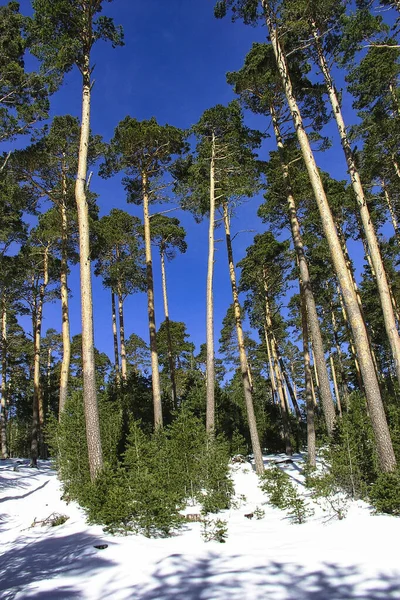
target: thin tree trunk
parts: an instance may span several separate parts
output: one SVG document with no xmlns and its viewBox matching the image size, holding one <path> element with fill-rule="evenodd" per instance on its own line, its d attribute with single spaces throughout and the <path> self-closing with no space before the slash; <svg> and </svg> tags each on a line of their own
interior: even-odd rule
<svg viewBox="0 0 400 600">
<path fill-rule="evenodd" d="M 229 269 L 233 300 L 234 313 L 238 344 L 241 374 L 249 428 L 255 463 L 256 471 L 260 476 L 263 472 L 264 466 L 262 452 L 258 433 L 253 401 L 252 388 L 249 376 L 249 369 L 245 347 L 240 306 L 239 301 L 235 269 L 233 255 L 232 243 L 230 229 L 230 222 L 227 202 L 223 202 L 223 216 L 225 229 Z"/>
<path fill-rule="evenodd" d="M 340 384 L 342 395 L 344 399 L 345 406 L 347 406 L 348 398 L 347 382 L 345 377 L 342 359 L 342 353 L 339 341 L 337 322 L 335 314 L 333 309 L 333 305 L 331 303 L 331 318 L 333 333 L 340 374 Z"/>
<path fill-rule="evenodd" d="M 364 392 L 364 386 L 358 361 L 356 351 L 354 345 L 352 333 L 349 325 L 347 316 L 345 308 L 341 291 L 338 285 L 337 290 L 338 296 L 341 308 L 342 315 L 348 334 L 350 350 L 352 355 L 355 366 L 357 380 L 360 391 Z"/>
<path fill-rule="evenodd" d="M 290 381 L 290 379 L 286 369 L 281 355 L 279 355 L 279 360 L 280 368 L 287 386 L 292 403 L 298 422 L 301 423 L 302 419 L 301 411 L 300 411 L 295 393 Z"/>
<path fill-rule="evenodd" d="M 155 430 L 163 426 L 162 407 L 159 374 L 159 368 L 157 347 L 156 334 L 155 308 L 154 305 L 154 290 L 151 245 L 149 207 L 148 180 L 147 175 L 144 171 L 142 177 L 143 204 L 144 218 L 145 247 L 146 261 L 147 288 L 149 329 L 152 375 L 152 384 L 154 411 L 154 422 Z"/>
<path fill-rule="evenodd" d="M 334 356 L 330 355 L 330 361 L 332 376 L 333 383 L 337 402 L 337 407 L 341 418 L 342 416 L 342 412 L 341 403 L 338 385 L 337 382 L 336 372 L 333 357 Z"/>
<path fill-rule="evenodd" d="M 44 417 L 43 396 L 40 381 L 40 363 L 41 341 L 41 335 L 43 308 L 45 291 L 48 283 L 48 262 L 49 246 L 46 246 L 44 253 L 43 272 L 43 281 L 39 289 L 39 295 L 34 313 L 33 320 L 34 353 L 33 394 L 33 412 L 31 452 L 31 466 L 36 466 L 39 450 L 43 457 L 43 439 Z"/>
<path fill-rule="evenodd" d="M 301 310 L 302 324 L 303 346 L 305 381 L 306 410 L 307 414 L 307 460 L 310 466 L 315 467 L 316 465 L 316 445 L 315 422 L 314 406 L 312 386 L 312 374 L 310 364 L 307 310 L 304 289 L 302 282 L 300 282 Z"/>
<path fill-rule="evenodd" d="M 172 405 L 175 410 L 177 407 L 177 393 L 176 388 L 175 365 L 173 354 L 172 342 L 170 325 L 169 314 L 167 290 L 164 247 L 160 247 L 160 251 L 161 265 L 162 283 L 165 319 L 167 335 L 168 356 L 171 384 L 171 393 Z"/>
<path fill-rule="evenodd" d="M 90 475 L 92 482 L 96 479 L 103 467 L 103 463 L 97 395 L 95 367 L 92 289 L 88 205 L 86 194 L 87 160 L 90 129 L 90 103 L 91 89 L 89 56 L 85 54 L 84 58 L 82 96 L 82 113 L 80 142 L 78 158 L 78 169 L 75 190 L 79 230 L 80 274 L 82 336 L 83 382 L 83 392 Z"/>
<path fill-rule="evenodd" d="M 267 350 L 269 367 L 269 371 L 271 384 L 273 401 L 274 403 L 276 402 L 277 394 L 277 389 L 274 372 L 272 360 L 270 344 L 267 327 L 265 327 L 264 330 L 265 334 L 265 338 Z"/>
<path fill-rule="evenodd" d="M 119 348 L 117 328 L 116 308 L 115 297 L 115 293 L 111 287 L 111 297 L 112 319 L 112 330 L 113 334 L 114 354 L 114 366 L 115 370 L 116 380 L 117 387 L 120 387 L 120 378 L 119 355 Z"/>
<path fill-rule="evenodd" d="M 368 248 L 373 267 L 382 309 L 386 331 L 394 360 L 398 380 L 400 385 L 400 337 L 397 330 L 396 319 L 394 314 L 389 286 L 374 226 L 369 211 L 361 181 L 347 134 L 339 100 L 336 91 L 321 45 L 316 24 L 312 22 L 313 33 L 321 70 L 324 76 L 329 96 L 346 160 L 353 190 L 358 206 Z"/>
<path fill-rule="evenodd" d="M 265 295 L 265 311 L 266 327 L 270 334 L 270 343 L 274 369 L 275 373 L 275 379 L 277 387 L 277 392 L 280 404 L 286 453 L 291 456 L 293 452 L 290 439 L 290 433 L 288 416 L 281 376 L 279 368 L 278 358 L 278 354 L 272 329 L 272 322 L 269 304 L 268 292 L 268 288 L 265 269 L 263 279 Z"/>
<path fill-rule="evenodd" d="M 6 379 L 7 365 L 7 312 L 5 298 L 3 294 L 2 305 L 1 347 L 2 358 L 1 363 L 2 372 L 1 391 L 1 406 L 0 423 L 1 433 L 0 431 L 1 439 L 1 459 L 7 459 L 9 455 L 8 453 L 7 438 L 7 383 Z"/>
<path fill-rule="evenodd" d="M 69 310 L 68 283 L 68 256 L 67 251 L 68 229 L 68 222 L 66 201 L 67 191 L 66 170 L 63 164 L 62 173 L 62 185 L 63 195 L 61 204 L 62 236 L 60 285 L 62 316 L 62 338 L 63 352 L 60 377 L 59 406 L 59 418 L 60 418 L 66 402 L 68 390 L 68 385 L 70 364 L 71 348 L 70 333 Z"/>
<path fill-rule="evenodd" d="M 118 306 L 120 338 L 121 371 L 122 381 L 124 383 L 126 383 L 127 377 L 127 369 L 126 350 L 125 337 L 124 320 L 123 301 L 122 292 L 120 288 L 118 291 Z"/>
<path fill-rule="evenodd" d="M 390 196 L 384 181 L 382 179 L 381 186 L 384 193 L 385 200 L 390 214 L 394 230 L 397 243 L 400 245 L 400 233 L 399 226 L 394 209 Z"/>
<path fill-rule="evenodd" d="M 213 131 L 212 138 L 210 168 L 210 198 L 208 248 L 207 286 L 206 295 L 206 336 L 207 352 L 206 375 L 206 392 L 207 396 L 206 405 L 206 429 L 208 433 L 213 433 L 215 426 L 215 373 L 214 350 L 214 324 L 213 291 L 214 257 L 215 201 L 215 162 L 216 144 L 215 135 Z"/>
<path fill-rule="evenodd" d="M 321 217 L 323 228 L 330 250 L 332 261 L 342 290 L 347 313 L 352 331 L 359 361 L 370 415 L 375 437 L 380 466 L 384 472 L 393 471 L 396 467 L 396 460 L 384 409 L 378 382 L 375 371 L 368 341 L 368 337 L 351 280 L 348 275 L 345 261 L 335 227 L 332 215 L 322 182 L 306 132 L 304 128 L 298 105 L 293 94 L 292 86 L 285 58 L 282 51 L 272 19 L 267 0 L 261 0 L 266 16 L 266 20 L 279 71 L 299 143 Z"/>
<path fill-rule="evenodd" d="M 305 299 L 307 306 L 307 313 L 315 360 L 316 367 L 318 375 L 318 385 L 328 434 L 332 434 L 336 415 L 330 385 L 319 322 L 315 301 L 301 234 L 300 225 L 298 220 L 296 206 L 290 182 L 288 167 L 285 161 L 284 152 L 284 146 L 277 116 L 272 104 L 270 110 L 275 135 L 279 153 L 283 177 L 285 184 L 292 237 L 297 257 L 300 275 L 303 282 Z"/>
</svg>

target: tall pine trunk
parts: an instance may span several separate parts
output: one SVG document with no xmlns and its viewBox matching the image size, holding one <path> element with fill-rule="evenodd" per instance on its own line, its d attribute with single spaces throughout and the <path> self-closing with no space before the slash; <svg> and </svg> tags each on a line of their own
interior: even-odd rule
<svg viewBox="0 0 400 600">
<path fill-rule="evenodd" d="M 49 247 L 47 246 L 44 252 L 43 275 L 43 281 L 40 286 L 39 291 L 39 295 L 36 299 L 32 322 L 33 326 L 34 354 L 33 385 L 33 400 L 32 423 L 31 458 L 31 466 L 36 466 L 40 448 L 41 455 L 43 456 L 43 440 L 44 416 L 43 397 L 40 380 L 40 363 L 41 341 L 41 334 L 44 298 L 46 287 L 48 283 L 48 259 Z"/>
<path fill-rule="evenodd" d="M 394 230 L 396 239 L 398 245 L 400 245 L 400 231 L 399 226 L 392 202 L 386 185 L 382 179 L 381 186 L 384 193 L 385 200 L 390 214 Z"/>
<path fill-rule="evenodd" d="M 213 132 L 212 137 L 210 168 L 210 198 L 208 248 L 208 263 L 207 278 L 206 301 L 206 344 L 207 348 L 206 371 L 206 429 L 208 433 L 213 433 L 215 426 L 215 375 L 214 352 L 214 324 L 213 291 L 214 257 L 215 202 L 215 156 L 216 146 L 215 135 Z"/>
<path fill-rule="evenodd" d="M 1 405 L 0 424 L 1 446 L 1 459 L 8 459 L 7 431 L 7 379 L 6 381 L 7 373 L 7 312 L 5 295 L 3 295 L 2 302 L 1 336 L 1 371 L 2 375 L 1 388 Z"/>
<path fill-rule="evenodd" d="M 121 369 L 122 382 L 126 384 L 127 376 L 127 369 L 126 350 L 125 333 L 124 322 L 123 299 L 121 287 L 119 284 L 118 295 L 118 311 L 119 319 L 120 341 Z"/>
<path fill-rule="evenodd" d="M 80 278 L 81 304 L 82 338 L 83 384 L 84 407 L 90 476 L 93 482 L 103 468 L 103 463 L 95 371 L 92 289 L 88 205 L 86 194 L 87 160 L 90 129 L 90 111 L 91 89 L 89 56 L 87 53 L 84 57 L 82 96 L 82 114 L 77 176 L 75 188 L 79 230 Z"/>
<path fill-rule="evenodd" d="M 177 407 L 177 393 L 176 388 L 175 365 L 175 361 L 173 353 L 171 333 L 168 302 L 167 289 L 165 262 L 165 252 L 163 247 L 161 245 L 160 252 L 162 281 L 162 283 L 165 320 L 166 325 L 167 337 L 168 356 L 171 384 L 171 394 L 172 406 L 175 410 Z"/>
<path fill-rule="evenodd" d="M 114 348 L 114 364 L 116 381 L 117 387 L 120 387 L 120 378 L 119 355 L 119 349 L 117 329 L 116 306 L 115 297 L 115 293 L 111 287 L 111 299 L 112 321 L 113 342 Z"/>
<path fill-rule="evenodd" d="M 385 472 L 393 471 L 396 467 L 396 460 L 384 409 L 377 377 L 375 371 L 368 339 L 367 333 L 351 280 L 348 274 L 345 261 L 329 205 L 315 160 L 293 91 L 285 57 L 279 42 L 276 29 L 273 24 L 272 18 L 267 0 L 261 0 L 265 10 L 268 29 L 278 68 L 299 143 L 321 217 L 324 233 L 328 243 L 334 268 L 342 291 L 348 317 L 353 336 L 362 375 L 369 411 L 374 432 L 380 467 Z"/>
<path fill-rule="evenodd" d="M 238 294 L 230 229 L 230 222 L 227 202 L 223 202 L 223 217 L 225 229 L 229 270 L 233 300 L 234 313 L 238 344 L 241 374 L 249 428 L 256 469 L 257 474 L 262 474 L 264 470 L 262 452 L 258 433 L 253 401 L 252 388 L 249 373 L 249 369 L 244 342 L 241 313 Z"/>
<path fill-rule="evenodd" d="M 272 398 L 274 403 L 276 403 L 277 395 L 277 390 L 274 371 L 273 366 L 271 351 L 270 342 L 267 327 L 264 327 L 265 339 L 267 350 L 269 370 L 272 392 Z"/>
<path fill-rule="evenodd" d="M 158 354 L 157 349 L 155 311 L 154 304 L 154 292 L 151 245 L 149 209 L 148 179 L 147 174 L 143 171 L 142 176 L 143 208 L 144 216 L 145 249 L 146 263 L 148 309 L 149 330 L 152 374 L 152 383 L 154 414 L 154 423 L 155 429 L 162 427 L 163 423 L 159 371 Z"/>
<path fill-rule="evenodd" d="M 331 391 L 322 338 L 311 281 L 297 214 L 296 206 L 290 182 L 288 167 L 285 160 L 284 153 L 284 146 L 276 111 L 271 104 L 270 111 L 275 135 L 279 153 L 283 178 L 285 184 L 289 216 L 291 231 L 299 268 L 300 276 L 303 283 L 303 291 L 307 307 L 307 313 L 309 326 L 312 340 L 313 350 L 318 377 L 320 396 L 328 433 L 330 435 L 332 434 L 336 417 L 334 404 Z"/>
<path fill-rule="evenodd" d="M 62 223 L 61 258 L 60 288 L 62 316 L 62 341 L 63 351 L 60 378 L 59 405 L 59 419 L 64 409 L 67 397 L 71 351 L 69 309 L 68 284 L 68 256 L 67 252 L 68 230 L 68 222 L 66 201 L 67 193 L 66 170 L 63 163 L 62 174 L 62 190 L 63 192 L 61 204 L 61 219 Z"/>
<path fill-rule="evenodd" d="M 271 349 L 272 359 L 278 397 L 280 405 L 283 429 L 283 433 L 285 444 L 285 451 L 287 455 L 292 455 L 293 450 L 291 445 L 288 413 L 279 365 L 278 360 L 278 353 L 272 329 L 272 322 L 269 301 L 267 280 L 265 270 L 263 278 L 265 297 L 265 318 L 266 328 L 270 334 L 269 338 Z"/>
<path fill-rule="evenodd" d="M 352 188 L 355 195 L 374 272 L 384 319 L 386 333 L 388 338 L 394 360 L 397 377 L 400 385 L 400 337 L 398 333 L 395 315 L 393 309 L 390 290 L 374 226 L 369 211 L 361 181 L 347 134 L 339 100 L 336 91 L 325 56 L 322 49 L 316 25 L 312 23 L 312 31 L 318 56 L 320 67 L 324 77 L 335 120 L 337 125 L 351 181 Z"/>
<path fill-rule="evenodd" d="M 312 382 L 312 375 L 310 363 L 309 344 L 308 328 L 307 309 L 304 286 L 302 281 L 300 281 L 301 311 L 303 344 L 303 351 L 305 382 L 306 410 L 307 414 L 307 461 L 311 467 L 316 467 L 316 444 L 315 421 L 314 406 Z"/>
</svg>

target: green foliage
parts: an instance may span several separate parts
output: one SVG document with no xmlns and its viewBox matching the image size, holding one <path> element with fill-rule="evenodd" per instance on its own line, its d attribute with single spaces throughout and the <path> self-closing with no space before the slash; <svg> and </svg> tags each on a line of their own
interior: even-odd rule
<svg viewBox="0 0 400 600">
<path fill-rule="evenodd" d="M 330 470 L 331 474 L 340 489 L 353 498 L 364 498 L 367 494 L 368 486 L 375 480 L 377 473 L 377 462 L 372 427 L 367 413 L 364 396 L 355 392 L 349 397 L 348 410 L 343 414 L 343 418 L 337 422 L 333 437 L 327 448 L 322 450 L 323 457 Z"/>
<path fill-rule="evenodd" d="M 369 491 L 369 498 L 376 511 L 386 513 L 393 515 L 400 516 L 400 475 L 397 471 L 393 473 L 381 473 L 375 482 L 371 487 Z"/>
<path fill-rule="evenodd" d="M 205 542 L 216 541 L 220 543 L 225 543 L 228 534 L 227 521 L 219 519 L 214 520 L 205 517 L 202 521 L 202 536 Z"/>
<path fill-rule="evenodd" d="M 47 439 L 56 458 L 60 478 L 63 483 L 66 497 L 78 500 L 85 509 L 91 522 L 100 523 L 113 532 L 139 531 L 147 536 L 168 535 L 182 524 L 182 516 L 179 512 L 187 502 L 201 502 L 203 513 L 215 512 L 229 507 L 233 489 L 229 473 L 229 461 L 228 444 L 219 437 L 212 439 L 207 437 L 203 423 L 186 411 L 182 411 L 170 426 L 153 434 L 147 434 L 139 422 L 132 420 L 121 461 L 118 461 L 118 449 L 123 427 L 119 402 L 110 402 L 101 397 L 100 406 L 101 435 L 105 467 L 94 483 L 90 483 L 83 406 L 81 395 L 75 393 L 67 403 L 59 425 L 54 418 L 50 420 L 47 432 Z"/>
<path fill-rule="evenodd" d="M 301 496 L 292 482 L 288 474 L 281 470 L 277 465 L 272 468 L 266 469 L 261 478 L 260 488 L 269 495 L 269 502 L 274 506 L 283 510 L 287 510 L 289 515 L 295 523 L 300 524 L 304 523 L 308 516 L 312 516 L 313 512 L 302 495 Z"/>
<path fill-rule="evenodd" d="M 307 488 L 311 490 L 311 497 L 316 503 L 320 505 L 324 511 L 331 513 L 341 521 L 346 516 L 348 503 L 348 496 L 344 494 L 337 481 L 334 475 L 328 471 L 318 472 L 308 466 L 303 472 L 305 475 L 305 483 Z"/>
</svg>

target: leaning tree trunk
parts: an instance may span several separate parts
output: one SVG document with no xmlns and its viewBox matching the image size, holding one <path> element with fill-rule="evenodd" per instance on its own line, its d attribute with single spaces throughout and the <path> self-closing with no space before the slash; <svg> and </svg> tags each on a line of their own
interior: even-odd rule
<svg viewBox="0 0 400 600">
<path fill-rule="evenodd" d="M 396 467 L 396 460 L 384 409 L 377 377 L 375 372 L 366 330 L 351 280 L 348 274 L 345 261 L 335 227 L 332 215 L 322 182 L 296 100 L 294 96 L 285 56 L 280 45 L 267 0 L 260 0 L 265 11 L 267 25 L 279 72 L 303 157 L 320 213 L 324 232 L 328 243 L 335 271 L 342 290 L 347 313 L 352 331 L 359 361 L 371 420 L 374 432 L 380 467 L 385 472 L 392 472 Z"/>
<path fill-rule="evenodd" d="M 400 232 L 399 225 L 391 199 L 386 185 L 382 179 L 381 186 L 384 193 L 385 200 L 388 207 L 394 230 L 396 240 L 398 245 L 400 245 Z"/>
<path fill-rule="evenodd" d="M 320 397 L 325 418 L 328 434 L 332 434 L 336 417 L 334 404 L 330 386 L 329 377 L 326 363 L 322 338 L 311 281 L 297 214 L 296 206 L 290 182 L 288 165 L 286 163 L 284 153 L 284 145 L 276 112 L 273 105 L 270 105 L 270 111 L 280 159 L 283 178 L 285 185 L 292 237 L 298 261 L 300 276 L 303 282 L 304 292 L 307 309 L 307 313 L 312 342 L 313 350 L 318 377 Z"/>
<path fill-rule="evenodd" d="M 142 179 L 143 204 L 144 218 L 145 247 L 146 263 L 147 288 L 148 308 L 148 314 L 152 375 L 152 383 L 154 414 L 154 421 L 155 429 L 162 427 L 163 423 L 161 398 L 159 374 L 159 368 L 157 347 L 156 334 L 156 327 L 154 301 L 154 292 L 152 263 L 151 244 L 149 209 L 148 178 L 146 172 L 142 172 Z"/>
<path fill-rule="evenodd" d="M 372 262 L 384 319 L 386 333 L 388 338 L 394 360 L 397 377 L 400 385 L 400 337 L 397 329 L 396 320 L 393 309 L 389 286 L 374 226 L 369 211 L 361 181 L 347 134 L 339 100 L 320 41 L 316 24 L 312 23 L 312 30 L 321 70 L 324 76 L 329 96 L 346 160 L 353 190 L 358 206 L 367 244 Z"/>
<path fill-rule="evenodd" d="M 111 297 L 112 319 L 112 330 L 113 334 L 114 354 L 114 364 L 116 380 L 117 387 L 120 387 L 120 379 L 119 356 L 119 349 L 117 329 L 116 309 L 115 296 L 113 289 L 111 289 Z"/>
<path fill-rule="evenodd" d="M 310 365 L 309 342 L 308 329 L 307 308 L 303 283 L 301 280 L 300 285 L 301 307 L 303 346 L 304 367 L 305 375 L 305 391 L 306 401 L 307 423 L 307 461 L 311 467 L 316 467 L 316 444 L 315 423 L 314 404 L 312 388 L 312 374 Z"/>
<path fill-rule="evenodd" d="M 338 385 L 337 381 L 335 365 L 334 364 L 334 360 L 332 355 L 330 355 L 330 361 L 332 376 L 337 404 L 338 410 L 340 417 L 342 417 L 342 413 L 341 402 Z"/>
<path fill-rule="evenodd" d="M 277 389 L 277 393 L 280 404 L 286 455 L 292 455 L 293 450 L 291 445 L 288 414 L 279 366 L 278 359 L 278 354 L 272 328 L 272 322 L 269 304 L 267 279 L 265 271 L 264 269 L 263 278 L 265 297 L 264 299 L 265 303 L 265 324 L 266 328 L 270 333 L 270 343 Z"/>
<path fill-rule="evenodd" d="M 206 432 L 213 433 L 215 426 L 215 374 L 214 351 L 214 329 L 213 286 L 214 262 L 214 240 L 215 218 L 215 155 L 216 147 L 215 135 L 213 131 L 212 138 L 210 169 L 210 190 L 209 231 L 207 283 L 206 298 L 206 344 L 207 348 L 206 377 Z"/>
<path fill-rule="evenodd" d="M 70 363 L 71 349 L 70 332 L 69 309 L 68 284 L 68 255 L 67 251 L 68 229 L 68 222 L 66 200 L 67 193 L 66 174 L 65 167 L 62 168 L 62 178 L 63 194 L 61 206 L 62 236 L 60 286 L 62 315 L 62 340 L 63 352 L 60 379 L 59 404 L 59 419 L 65 406 L 67 397 Z"/>
<path fill-rule="evenodd" d="M 249 376 L 249 369 L 244 342 L 241 313 L 238 294 L 236 276 L 233 256 L 232 243 L 230 229 L 230 222 L 227 202 L 223 202 L 223 217 L 225 229 L 229 270 L 232 292 L 235 322 L 237 335 L 240 365 L 249 429 L 255 463 L 256 471 L 260 476 L 263 472 L 264 466 L 262 452 L 258 433 L 253 401 L 252 388 Z"/>
<path fill-rule="evenodd" d="M 7 363 L 7 312 L 5 298 L 3 294 L 2 308 L 1 333 L 1 352 L 2 356 L 1 363 L 2 374 L 1 389 L 1 412 L 0 416 L 1 454 L 2 459 L 8 459 L 7 434 L 7 383 L 6 379 Z"/>
<path fill-rule="evenodd" d="M 164 308 L 167 336 L 168 356 L 168 360 L 170 372 L 171 386 L 171 392 L 172 406 L 175 410 L 177 407 L 177 393 L 176 388 L 175 365 L 175 360 L 173 354 L 171 332 L 169 316 L 167 289 L 164 248 L 161 245 L 160 251 L 161 267 Z"/>
<path fill-rule="evenodd" d="M 79 230 L 80 278 L 81 304 L 83 379 L 83 392 L 90 477 L 93 482 L 103 468 L 103 463 L 97 394 L 95 368 L 94 345 L 93 312 L 91 269 L 88 205 L 86 194 L 87 160 L 90 129 L 90 109 L 91 89 L 89 55 L 84 56 L 82 99 L 82 115 L 77 177 L 75 188 Z"/>
<path fill-rule="evenodd" d="M 302 417 L 300 409 L 297 400 L 295 392 L 292 385 L 288 374 L 284 364 L 282 356 L 278 352 L 278 358 L 281 371 L 283 376 L 286 383 L 286 387 L 287 387 L 298 422 L 301 423 Z"/>
<path fill-rule="evenodd" d="M 267 327 L 264 328 L 265 339 L 267 350 L 269 368 L 269 372 L 272 391 L 272 399 L 275 404 L 277 400 L 277 388 L 276 384 L 272 358 L 271 354 L 271 350 L 269 337 Z"/>
</svg>

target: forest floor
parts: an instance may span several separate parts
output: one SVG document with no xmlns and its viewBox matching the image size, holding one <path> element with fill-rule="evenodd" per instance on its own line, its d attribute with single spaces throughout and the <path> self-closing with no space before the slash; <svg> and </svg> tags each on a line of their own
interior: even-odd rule
<svg viewBox="0 0 400 600">
<path fill-rule="evenodd" d="M 231 466 L 236 493 L 236 507 L 213 517 L 226 520 L 228 529 L 227 543 L 205 542 L 202 536 L 202 523 L 190 522 L 173 537 L 162 539 L 149 539 L 141 535 L 117 536 L 105 534 L 100 526 L 91 526 L 86 523 L 83 511 L 73 501 L 67 505 L 61 498 L 61 486 L 50 462 L 40 461 L 38 470 L 29 468 L 29 461 L 14 459 L 0 462 L 0 598 L 53 600 L 74 598 L 97 600 L 109 599 L 172 600 L 377 600 L 400 599 L 400 518 L 374 514 L 364 502 L 350 502 L 346 519 L 339 520 L 317 507 L 314 515 L 304 525 L 293 524 L 285 512 L 267 505 L 265 496 L 258 487 L 258 479 L 249 463 Z M 301 455 L 296 455 L 292 463 L 279 465 L 301 486 Z M 54 512 L 69 516 L 65 523 L 55 527 L 40 524 Z M 257 506 L 266 512 L 262 518 L 246 518 Z M 277 461 L 283 456 L 268 456 L 265 461 Z"/>
</svg>

